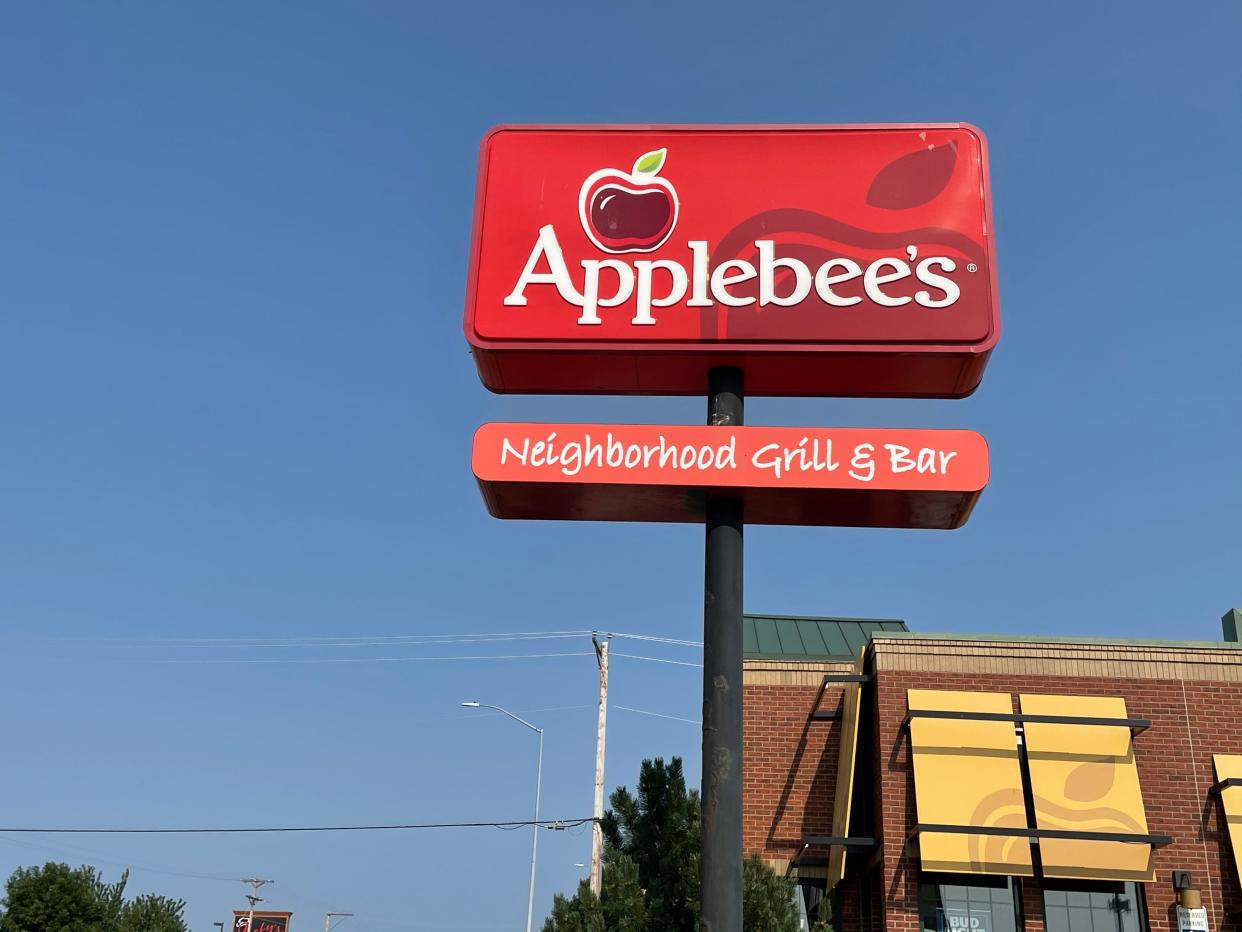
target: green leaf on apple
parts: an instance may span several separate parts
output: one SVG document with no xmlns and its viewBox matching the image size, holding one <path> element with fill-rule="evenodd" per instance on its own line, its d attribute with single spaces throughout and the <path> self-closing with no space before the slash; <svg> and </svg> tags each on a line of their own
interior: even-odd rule
<svg viewBox="0 0 1242 932">
<path fill-rule="evenodd" d="M 633 167 L 633 175 L 653 175 L 658 174 L 664 163 L 667 155 L 667 148 L 661 148 L 644 154 L 638 158 Z"/>
</svg>

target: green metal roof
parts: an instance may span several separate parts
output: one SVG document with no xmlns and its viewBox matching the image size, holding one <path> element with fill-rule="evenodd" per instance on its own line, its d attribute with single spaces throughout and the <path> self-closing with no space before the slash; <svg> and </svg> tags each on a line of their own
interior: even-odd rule
<svg viewBox="0 0 1242 932">
<path fill-rule="evenodd" d="M 743 655 L 749 659 L 808 660 L 855 660 L 874 632 L 908 632 L 905 621 L 893 619 L 827 618 L 794 616 L 746 614 L 743 619 Z"/>
</svg>

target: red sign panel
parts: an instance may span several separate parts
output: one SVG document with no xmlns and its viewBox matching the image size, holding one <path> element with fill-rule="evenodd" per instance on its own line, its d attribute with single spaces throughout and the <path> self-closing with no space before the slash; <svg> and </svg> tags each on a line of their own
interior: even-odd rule
<svg viewBox="0 0 1242 932">
<path fill-rule="evenodd" d="M 483 380 L 492 391 L 704 394 L 708 369 L 719 364 L 742 366 L 749 395 L 858 395 L 963 396 L 976 388 L 999 331 L 985 137 L 962 123 L 900 126 L 792 127 L 510 127 L 493 130 L 483 141 L 464 327 Z"/>
<path fill-rule="evenodd" d="M 253 929 L 250 929 L 249 915 L 248 911 L 234 911 L 234 932 L 288 932 L 290 920 L 292 914 L 288 912 L 254 912 Z"/>
<path fill-rule="evenodd" d="M 989 477 L 987 443 L 973 431 L 876 429 L 500 423 L 490 423 L 475 432 L 472 465 L 490 512 L 496 517 L 631 521 L 702 522 L 707 492 L 728 490 L 744 499 L 746 523 L 931 528 L 955 528 L 963 525 Z"/>
</svg>

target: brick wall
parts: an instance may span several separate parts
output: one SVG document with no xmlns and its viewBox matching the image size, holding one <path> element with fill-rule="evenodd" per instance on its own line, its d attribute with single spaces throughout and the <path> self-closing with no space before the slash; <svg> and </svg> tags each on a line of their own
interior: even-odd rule
<svg viewBox="0 0 1242 932">
<path fill-rule="evenodd" d="M 1237 928 L 1226 916 L 1242 909 L 1242 894 L 1218 803 L 1207 791 L 1214 781 L 1212 753 L 1242 753 L 1242 667 L 1228 651 L 1165 650 L 1157 657 L 1091 645 L 1038 646 L 954 643 L 920 640 L 876 645 L 876 701 L 879 735 L 877 749 L 881 787 L 885 929 L 918 930 L 918 862 L 903 844 L 916 819 L 908 734 L 900 727 L 906 715 L 906 689 L 915 687 L 1009 692 L 1015 699 L 1020 692 L 1125 697 L 1130 716 L 1152 719 L 1153 726 L 1135 737 L 1134 746 L 1150 832 L 1173 836 L 1174 844 L 1155 851 L 1156 882 L 1145 886 L 1151 928 L 1160 932 L 1176 928 L 1173 912 L 1176 899 L 1168 877 L 1173 869 L 1190 870 L 1202 894 L 1212 930 Z M 1044 932 L 1042 894 L 1037 879 L 1022 882 L 1027 932 Z"/>
<path fill-rule="evenodd" d="M 1217 801 L 1206 792 L 1213 782 L 1212 753 L 1242 753 L 1242 650 L 903 638 L 877 638 L 872 647 L 877 676 L 872 698 L 877 716 L 878 741 L 857 751 L 873 758 L 880 785 L 869 787 L 883 841 L 881 867 L 866 877 L 847 876 L 841 905 L 845 932 L 918 931 L 918 850 L 907 852 L 904 841 L 916 820 L 911 762 L 904 722 L 907 688 L 974 689 L 1011 693 L 1033 693 L 1124 696 L 1131 716 L 1152 719 L 1153 726 L 1135 738 L 1134 747 L 1151 832 L 1172 835 L 1175 843 L 1156 852 L 1157 881 L 1145 887 L 1152 930 L 1174 930 L 1171 870 L 1189 870 L 1201 890 L 1213 931 L 1239 928 L 1227 914 L 1242 911 L 1242 892 Z M 810 720 L 824 674 L 850 672 L 850 664 L 747 661 L 744 679 L 744 845 L 747 854 L 758 853 L 782 872 L 805 835 L 830 834 L 841 723 Z M 1043 901 L 1038 881 L 1022 883 L 1026 932 L 1043 932 Z M 839 706 L 844 688 L 829 687 L 818 708 L 831 711 Z M 803 876 L 822 876 L 822 870 L 801 871 Z"/>
<path fill-rule="evenodd" d="M 802 836 L 832 834 L 832 811 L 839 751 L 840 721 L 810 719 L 826 672 L 851 672 L 849 664 L 808 664 L 747 661 L 744 677 L 744 848 L 747 856 L 757 853 L 780 871 L 797 852 Z M 825 690 L 819 709 L 836 710 L 843 694 L 841 686 Z"/>
</svg>

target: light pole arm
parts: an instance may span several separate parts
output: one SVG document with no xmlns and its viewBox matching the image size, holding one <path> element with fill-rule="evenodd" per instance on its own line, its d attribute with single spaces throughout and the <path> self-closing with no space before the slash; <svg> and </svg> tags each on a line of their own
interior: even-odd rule
<svg viewBox="0 0 1242 932">
<path fill-rule="evenodd" d="M 480 707 L 495 710 L 507 716 L 531 730 L 536 732 L 542 735 L 543 730 L 529 722 L 503 708 L 492 705 L 480 703 Z"/>
</svg>

